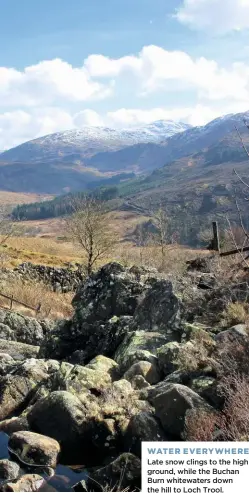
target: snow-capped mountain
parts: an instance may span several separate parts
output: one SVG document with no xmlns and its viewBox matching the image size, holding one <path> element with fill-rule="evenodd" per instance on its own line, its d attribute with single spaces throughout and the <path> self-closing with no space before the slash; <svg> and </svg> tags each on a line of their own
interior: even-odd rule
<svg viewBox="0 0 249 493">
<path fill-rule="evenodd" d="M 137 127 L 133 130 L 133 133 L 136 137 L 139 142 L 159 142 L 181 132 L 183 132 L 188 129 L 192 128 L 192 126 L 188 124 L 180 122 L 175 122 L 171 120 L 161 120 L 153 122 L 147 125 L 141 125 Z"/>
<path fill-rule="evenodd" d="M 61 193 L 66 189 L 71 190 L 82 189 L 110 179 L 118 180 L 132 174 L 148 173 L 169 163 L 173 163 L 177 160 L 205 151 L 207 156 L 215 156 L 217 162 L 217 153 L 229 160 L 232 152 L 235 156 L 240 143 L 235 129 L 235 125 L 248 134 L 248 130 L 242 121 L 249 118 L 249 112 L 233 115 L 228 115 L 218 118 L 202 127 L 191 127 L 183 123 L 177 123 L 170 121 L 160 121 L 130 129 L 114 129 L 102 127 L 85 127 L 79 130 L 70 130 L 41 137 L 4 152 L 0 157 L 0 183 L 3 189 L 18 191 L 50 193 L 56 194 Z M 231 144 L 227 153 L 227 135 L 229 140 L 231 134 Z M 208 149 L 214 146 L 217 150 L 207 154 Z"/>
<path fill-rule="evenodd" d="M 3 153 L 1 160 L 6 160 L 9 162 L 25 161 L 26 162 L 48 159 L 57 161 L 70 156 L 74 159 L 77 154 L 80 159 L 88 158 L 99 152 L 112 151 L 118 150 L 128 146 L 149 142 L 158 143 L 177 133 L 182 132 L 191 127 L 190 125 L 183 123 L 177 123 L 173 121 L 165 121 L 161 120 L 144 126 L 139 126 L 133 129 L 122 129 L 118 130 L 113 128 L 84 126 L 82 129 L 75 129 L 48 135 L 33 140 L 20 145 Z"/>
</svg>

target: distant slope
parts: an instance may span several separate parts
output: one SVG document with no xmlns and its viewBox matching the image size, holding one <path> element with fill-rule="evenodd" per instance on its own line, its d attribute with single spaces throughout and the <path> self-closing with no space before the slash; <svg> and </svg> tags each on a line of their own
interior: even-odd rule
<svg viewBox="0 0 249 493">
<path fill-rule="evenodd" d="M 106 183 L 111 177 L 112 183 L 118 183 L 121 178 L 149 174 L 154 170 L 183 159 L 200 153 L 204 156 L 202 160 L 205 166 L 209 161 L 213 164 L 215 159 L 222 159 L 222 162 L 239 159 L 238 151 L 243 154 L 238 136 L 234 131 L 235 124 L 244 130 L 243 119 L 249 119 L 249 112 L 219 118 L 202 127 L 188 128 L 183 132 L 184 124 L 175 124 L 171 122 L 155 122 L 154 124 L 130 131 L 120 131 L 104 128 L 93 128 L 87 127 L 81 131 L 72 131 L 55 134 L 32 141 L 5 152 L 0 157 L 0 188 L 6 190 L 39 193 L 61 194 L 66 192 L 90 188 Z M 196 180 L 193 174 L 191 179 Z M 170 133 L 175 135 L 167 137 Z"/>
<path fill-rule="evenodd" d="M 110 128 L 100 127 L 90 127 L 86 126 L 79 130 L 70 130 L 49 135 L 27 142 L 5 152 L 1 156 L 1 162 L 13 162 L 38 163 L 43 161 L 56 163 L 57 162 L 61 163 L 82 161 L 87 163 L 88 159 L 100 153 L 116 151 L 133 145 L 150 142 L 159 143 L 177 133 L 182 132 L 190 128 L 190 125 L 168 121 L 159 121 L 152 124 L 139 127 L 132 130 L 118 130 Z"/>
<path fill-rule="evenodd" d="M 234 167 L 249 184 L 249 160 L 235 130 L 231 130 L 211 145 L 198 152 L 182 157 L 155 170 L 146 176 L 124 181 L 116 185 L 112 190 L 113 195 L 109 198 L 116 199 L 110 202 L 111 207 L 134 212 L 147 216 L 151 214 L 151 209 L 155 209 L 162 204 L 166 210 L 170 219 L 170 229 L 179 233 L 182 243 L 197 245 L 197 237 L 200 229 L 210 228 L 212 220 L 217 220 L 227 228 L 226 215 L 235 223 L 239 222 L 234 200 L 234 183 L 239 190 L 239 182 L 233 172 Z M 22 218 L 31 219 L 46 217 L 54 217 L 68 212 L 67 205 L 67 197 L 62 197 L 46 203 L 46 210 L 38 204 L 25 205 L 18 209 Z M 245 201 L 242 194 L 241 208 L 246 226 L 249 230 L 248 202 Z M 244 125 L 240 130 L 245 144 L 249 149 L 249 131 Z"/>
<path fill-rule="evenodd" d="M 99 127 L 86 127 L 81 130 L 72 130 L 49 135 L 23 144 L 7 151 L 0 155 L 0 189 L 19 192 L 31 192 L 60 194 L 66 191 L 90 188 L 96 183 L 100 184 L 111 178 L 116 182 L 120 179 L 114 176 L 120 174 L 122 179 L 124 173 L 128 173 L 128 178 L 134 172 L 140 172 L 144 169 L 136 167 L 136 162 L 143 151 L 139 148 L 145 143 L 157 143 L 166 138 L 189 128 L 187 124 L 168 121 L 160 121 L 152 124 L 143 126 L 132 130 L 117 130 Z M 138 149 L 130 155 L 128 149 L 134 144 L 138 144 Z M 112 161 L 112 155 L 119 151 L 121 155 L 115 155 L 115 162 Z"/>
</svg>

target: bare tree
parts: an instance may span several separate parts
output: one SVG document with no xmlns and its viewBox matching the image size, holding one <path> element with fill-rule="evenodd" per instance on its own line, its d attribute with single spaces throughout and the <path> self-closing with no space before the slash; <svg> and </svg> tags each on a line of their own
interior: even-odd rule
<svg viewBox="0 0 249 493">
<path fill-rule="evenodd" d="M 160 246 L 162 258 L 162 262 L 164 263 L 166 249 L 168 234 L 168 227 L 169 223 L 167 215 L 164 209 L 163 209 L 161 205 L 160 208 L 154 212 L 153 213 L 153 221 L 157 229 L 157 233 L 155 237 Z"/>
<path fill-rule="evenodd" d="M 148 232 L 146 228 L 146 224 L 145 223 L 141 223 L 137 225 L 137 226 L 134 233 L 134 239 L 137 247 L 139 247 L 139 250 L 140 264 L 143 265 L 144 258 L 143 257 L 143 249 L 149 242 L 149 236 Z"/>
<path fill-rule="evenodd" d="M 109 253 L 113 248 L 116 242 L 116 236 L 109 224 L 105 214 L 104 204 L 97 199 L 89 196 L 85 196 L 77 199 L 72 199 L 72 207 L 73 213 L 65 219 L 66 229 L 69 236 L 74 242 L 80 246 L 86 255 L 87 259 L 87 273 L 90 275 L 96 262 Z"/>
<path fill-rule="evenodd" d="M 15 236 L 19 236 L 22 234 L 23 230 L 18 221 L 12 221 L 8 214 L 8 213 L 3 207 L 1 208 L 0 209 L 0 246 L 5 244 L 7 240 L 11 237 Z"/>
</svg>

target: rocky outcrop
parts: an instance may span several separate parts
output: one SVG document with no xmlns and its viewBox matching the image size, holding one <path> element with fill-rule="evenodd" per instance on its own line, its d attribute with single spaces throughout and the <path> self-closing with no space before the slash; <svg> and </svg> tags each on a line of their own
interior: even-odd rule
<svg viewBox="0 0 249 493">
<path fill-rule="evenodd" d="M 170 282 L 156 280 L 154 271 L 135 268 L 126 269 L 117 263 L 112 263 L 105 266 L 89 278 L 86 283 L 80 286 L 73 300 L 73 305 L 76 310 L 72 320 L 50 332 L 42 343 L 40 355 L 44 357 L 61 358 L 72 356 L 75 351 L 81 350 L 81 362 L 85 363 L 98 354 L 112 357 L 128 333 L 138 330 L 149 332 L 156 330 L 161 333 L 165 341 L 175 339 L 179 340 L 181 332 L 180 325 L 180 302 L 174 293 Z M 151 322 L 147 322 L 148 315 Z"/>
<path fill-rule="evenodd" d="M 158 281 L 154 281 L 150 289 L 146 290 L 143 300 L 138 305 L 134 314 L 134 326 L 142 330 L 150 332 L 161 332 L 167 336 L 168 340 L 175 340 L 180 339 L 181 303 L 179 299 L 173 291 L 173 287 L 171 282 L 166 280 L 160 280 Z"/>
<path fill-rule="evenodd" d="M 22 315 L 12 311 L 0 310 L 0 338 L 5 339 L 11 341 L 16 341 L 32 345 L 39 346 L 43 340 L 46 329 L 52 326 L 51 322 L 39 321 L 33 318 Z"/>
<path fill-rule="evenodd" d="M 7 363 L 2 369 L 2 375 L 0 378 L 0 420 L 3 420 L 26 405 L 27 406 L 35 392 L 41 382 L 45 382 L 51 373 L 55 371 L 55 367 L 48 362 L 45 362 L 41 360 L 29 359 L 23 363 L 15 362 L 13 364 Z"/>
<path fill-rule="evenodd" d="M 137 268 L 125 268 L 117 263 L 109 263 L 79 285 L 73 300 L 74 314 L 71 319 L 57 322 L 39 321 L 13 313 L 0 311 L 0 429 L 9 435 L 9 449 L 16 462 L 21 465 L 21 476 L 5 472 L 7 482 L 0 486 L 8 491 L 36 491 L 41 485 L 40 469 L 31 471 L 32 467 L 42 467 L 46 482 L 59 461 L 64 464 L 84 464 L 90 474 L 75 486 L 75 491 L 108 491 L 117 487 L 134 491 L 139 490 L 141 479 L 141 441 L 184 440 L 189 415 L 193 412 L 215 416 L 224 407 L 224 398 L 220 393 L 220 368 L 230 357 L 232 348 L 239 348 L 248 368 L 248 332 L 246 326 L 225 327 L 212 322 L 212 316 L 221 314 L 212 312 L 215 301 L 220 300 L 220 307 L 224 304 L 223 293 L 227 292 L 227 287 L 222 288 L 213 280 L 212 273 L 199 271 L 207 269 L 207 265 L 197 263 L 198 274 L 189 272 L 184 278 L 171 282 L 152 270 Z M 204 316 L 208 316 L 211 309 L 208 324 Z"/>
</svg>

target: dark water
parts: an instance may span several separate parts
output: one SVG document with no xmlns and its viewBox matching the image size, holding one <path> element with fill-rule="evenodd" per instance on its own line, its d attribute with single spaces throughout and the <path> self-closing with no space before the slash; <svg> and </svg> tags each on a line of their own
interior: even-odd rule
<svg viewBox="0 0 249 493">
<path fill-rule="evenodd" d="M 59 464 L 56 469 L 54 477 L 48 477 L 36 468 L 29 468 L 28 473 L 35 473 L 39 474 L 44 477 L 44 483 L 38 491 L 45 492 L 51 491 L 64 492 L 73 491 L 72 487 L 78 482 L 84 479 L 86 479 L 87 475 L 86 470 L 82 469 L 73 470 L 73 469 L 64 465 Z M 11 458 L 8 450 L 8 436 L 4 433 L 0 431 L 0 459 Z"/>
</svg>

